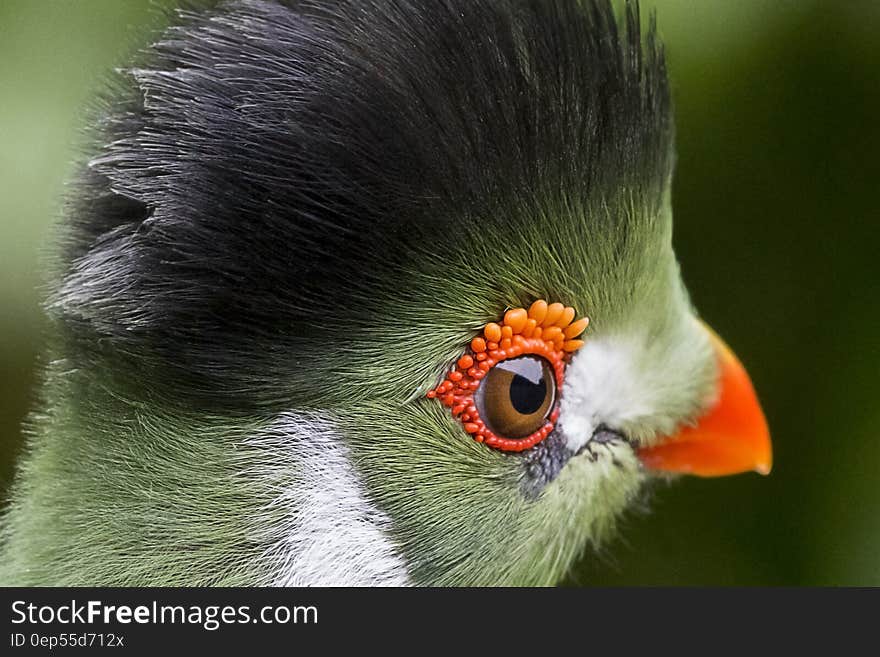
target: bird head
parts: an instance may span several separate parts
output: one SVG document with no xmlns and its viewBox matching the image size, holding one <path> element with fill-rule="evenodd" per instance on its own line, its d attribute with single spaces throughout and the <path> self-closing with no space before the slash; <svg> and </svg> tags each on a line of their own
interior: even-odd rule
<svg viewBox="0 0 880 657">
<path fill-rule="evenodd" d="M 105 111 L 100 146 L 77 189 L 51 307 L 59 335 L 39 435 L 7 529 L 16 560 L 41 559 L 78 578 L 114 583 L 322 583 L 545 584 L 557 581 L 586 546 L 604 540 L 650 479 L 684 473 L 712 476 L 771 467 L 767 427 L 748 378 L 732 353 L 699 319 L 689 300 L 672 247 L 673 126 L 664 58 L 653 24 L 642 34 L 638 7 L 630 2 L 619 19 L 605 0 L 537 2 L 370 3 L 246 1 L 183 17 L 130 71 L 131 88 Z M 51 503 L 67 509 L 37 531 L 34 518 Z M 50 478 L 63 478 L 75 500 L 54 499 Z"/>
</svg>

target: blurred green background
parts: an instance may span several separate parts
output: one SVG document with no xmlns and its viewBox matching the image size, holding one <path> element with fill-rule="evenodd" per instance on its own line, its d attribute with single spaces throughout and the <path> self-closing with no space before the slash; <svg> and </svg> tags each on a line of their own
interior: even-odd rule
<svg viewBox="0 0 880 657">
<path fill-rule="evenodd" d="M 748 475 L 716 480 L 687 479 L 655 492 L 650 515 L 630 515 L 619 540 L 583 560 L 568 583 L 766 585 L 880 585 L 880 244 L 880 3 L 875 0 L 644 0 L 643 6 L 655 5 L 668 52 L 677 114 L 679 159 L 675 187 L 675 243 L 689 289 L 702 314 L 740 354 L 758 389 L 774 436 L 775 468 L 770 478 Z M 44 323 L 40 310 L 41 260 L 77 150 L 83 111 L 108 71 L 146 44 L 162 20 L 153 2 L 130 0 L 4 0 L 0 5 L 0 439 L 0 496 L 6 492 L 21 444 L 20 423 L 35 396 L 35 371 Z"/>
</svg>

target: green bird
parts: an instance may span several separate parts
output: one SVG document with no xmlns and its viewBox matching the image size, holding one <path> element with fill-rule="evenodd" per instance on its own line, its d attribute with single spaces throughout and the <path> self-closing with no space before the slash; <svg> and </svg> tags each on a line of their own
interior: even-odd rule
<svg viewBox="0 0 880 657">
<path fill-rule="evenodd" d="M 559 581 L 582 552 L 612 536 L 616 520 L 657 478 L 770 470 L 771 452 L 767 426 L 748 377 L 732 353 L 695 317 L 672 248 L 673 121 L 664 56 L 653 23 L 642 31 L 635 2 L 616 15 L 608 0 L 237 0 L 177 14 L 175 22 L 121 77 L 97 115 L 94 146 L 74 183 L 57 248 L 54 284 L 46 303 L 52 326 L 39 405 L 26 424 L 27 446 L 2 523 L 1 582 L 24 585 L 548 585 Z"/>
</svg>

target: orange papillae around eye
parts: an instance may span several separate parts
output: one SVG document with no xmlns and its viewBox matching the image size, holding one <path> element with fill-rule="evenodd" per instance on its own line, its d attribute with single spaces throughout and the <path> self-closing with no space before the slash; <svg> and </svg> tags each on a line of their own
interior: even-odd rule
<svg viewBox="0 0 880 657">
<path fill-rule="evenodd" d="M 572 354 L 585 343 L 577 337 L 587 328 L 589 321 L 586 317 L 574 322 L 575 310 L 558 303 L 549 304 L 542 299 L 533 303 L 528 310 L 521 308 L 508 310 L 500 323 L 490 322 L 484 328 L 481 336 L 474 337 L 467 352 L 461 356 L 440 385 L 426 393 L 429 398 L 435 398 L 451 409 L 453 416 L 461 421 L 466 432 L 472 435 L 475 440 L 505 451 L 522 451 L 532 447 L 547 437 L 553 429 L 559 414 L 558 407 L 554 408 L 541 428 L 525 438 L 509 439 L 495 434 L 480 418 L 473 397 L 482 380 L 496 363 L 527 354 L 544 357 L 554 369 L 557 392 L 561 392 L 565 367 Z"/>
</svg>

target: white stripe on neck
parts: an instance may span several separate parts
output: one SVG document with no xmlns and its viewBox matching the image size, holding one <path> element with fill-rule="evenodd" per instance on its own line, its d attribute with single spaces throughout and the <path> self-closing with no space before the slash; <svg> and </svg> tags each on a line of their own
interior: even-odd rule
<svg viewBox="0 0 880 657">
<path fill-rule="evenodd" d="M 287 412 L 265 430 L 246 440 L 246 446 L 259 449 L 260 456 L 249 470 L 279 493 L 265 510 L 274 525 L 268 528 L 274 542 L 263 556 L 275 573 L 272 586 L 400 586 L 410 584 L 404 560 L 389 538 L 390 519 L 366 498 L 363 487 L 350 461 L 348 449 L 331 421 L 312 414 Z M 277 520 L 279 505 L 284 519 L 279 527 Z"/>
</svg>

